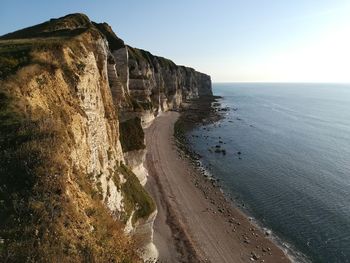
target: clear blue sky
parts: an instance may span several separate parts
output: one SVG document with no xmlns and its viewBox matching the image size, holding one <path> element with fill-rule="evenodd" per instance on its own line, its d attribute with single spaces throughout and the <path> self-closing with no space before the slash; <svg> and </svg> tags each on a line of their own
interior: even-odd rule
<svg viewBox="0 0 350 263">
<path fill-rule="evenodd" d="M 350 82 L 350 0 L 263 0 L 179 0 L 175 1 L 155 0 L 127 0 L 123 1 L 113 0 L 61 0 L 55 1 L 45 0 L 2 0 L 0 12 L 0 35 L 53 18 L 76 12 L 86 13 L 95 22 L 107 22 L 112 26 L 117 35 L 130 45 L 148 50 L 155 54 L 167 57 L 177 63 L 193 67 L 212 76 L 214 81 L 271 81 Z"/>
</svg>

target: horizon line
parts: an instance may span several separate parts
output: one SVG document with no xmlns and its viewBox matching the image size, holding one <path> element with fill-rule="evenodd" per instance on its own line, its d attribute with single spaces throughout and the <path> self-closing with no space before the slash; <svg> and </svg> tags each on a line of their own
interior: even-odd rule
<svg viewBox="0 0 350 263">
<path fill-rule="evenodd" d="M 331 82 L 313 81 L 212 81 L 212 83 L 219 84 L 230 84 L 235 83 L 239 84 L 246 83 L 256 83 L 277 84 L 346 84 L 350 85 L 350 82 Z"/>
</svg>

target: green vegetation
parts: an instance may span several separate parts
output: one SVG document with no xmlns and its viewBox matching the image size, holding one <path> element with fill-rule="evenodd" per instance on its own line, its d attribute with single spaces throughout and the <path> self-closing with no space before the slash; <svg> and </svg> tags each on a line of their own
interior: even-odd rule
<svg viewBox="0 0 350 263">
<path fill-rule="evenodd" d="M 135 59 L 139 65 L 141 61 L 145 61 L 149 63 L 152 67 L 153 65 L 153 60 L 154 56 L 149 52 L 141 49 L 133 48 L 129 46 L 127 46 L 128 48 L 129 57 Z"/>
<path fill-rule="evenodd" d="M 144 139 L 144 133 L 141 124 L 141 120 L 139 117 L 135 117 L 135 118 L 122 122 L 119 124 L 120 136 L 120 140 L 123 151 L 124 152 L 143 149 L 145 148 Z"/>
<path fill-rule="evenodd" d="M 88 18 L 88 17 L 82 14 L 72 14 L 59 19 L 54 19 L 38 25 L 13 32 L 0 37 L 0 80 L 5 78 L 14 73 L 20 68 L 31 63 L 41 63 L 38 61 L 32 61 L 31 52 L 34 50 L 44 50 L 55 51 L 60 50 L 64 42 L 84 32 L 93 26 Z M 77 64 L 78 71 L 80 72 L 84 70 L 85 66 L 81 64 Z"/>
<path fill-rule="evenodd" d="M 8 75 L 13 74 L 21 67 L 26 65 L 29 64 L 30 60 L 30 46 L 26 45 L 0 45 L 0 80 L 5 79 Z"/>
<path fill-rule="evenodd" d="M 153 104 L 152 101 L 139 101 L 135 99 L 131 98 L 130 101 L 133 107 L 134 112 L 135 111 L 139 111 L 150 110 L 153 108 Z"/>
<path fill-rule="evenodd" d="M 174 70 L 178 67 L 174 62 L 168 59 L 161 57 L 157 57 L 158 61 L 162 68 L 168 68 L 173 71 Z"/>
<path fill-rule="evenodd" d="M 113 52 L 113 50 L 117 50 L 121 48 L 125 47 L 124 41 L 118 38 L 109 25 L 105 23 L 98 24 L 93 22 L 93 23 L 106 38 L 108 42 L 109 46 L 109 47 Z"/>
<path fill-rule="evenodd" d="M 137 103 L 139 103 L 143 110 L 151 110 L 153 107 L 153 103 L 150 101 L 140 101 Z"/>
<path fill-rule="evenodd" d="M 141 61 L 144 61 L 148 63 L 149 63 L 152 68 L 154 68 L 154 69 L 156 73 L 160 70 L 157 66 L 157 61 L 162 69 L 169 69 L 172 71 L 176 70 L 178 67 L 174 62 L 170 60 L 163 57 L 154 56 L 149 52 L 141 49 L 133 48 L 129 46 L 126 47 L 128 47 L 129 57 L 135 59 L 139 65 Z M 132 71 L 132 70 L 133 69 L 129 70 Z"/>
<path fill-rule="evenodd" d="M 115 170 L 112 176 L 112 179 L 118 190 L 120 190 L 120 186 L 121 184 L 119 175 Z"/>
<path fill-rule="evenodd" d="M 135 210 L 135 212 L 133 216 L 132 221 L 134 223 L 141 218 L 146 218 L 154 211 L 156 207 L 154 201 L 141 184 L 136 176 L 128 167 L 127 167 L 122 162 L 118 170 L 126 178 L 126 182 L 121 187 L 124 197 L 124 207 L 128 218 L 130 216 L 132 211 Z"/>
<path fill-rule="evenodd" d="M 52 19 L 46 22 L 30 27 L 7 34 L 0 37 L 0 39 L 15 39 L 32 38 L 53 37 L 57 36 L 64 37 L 69 37 L 77 35 L 83 32 L 92 25 L 89 19 L 86 15 L 82 14 L 73 14 L 57 19 Z"/>
<path fill-rule="evenodd" d="M 32 54 L 35 51 L 47 51 L 54 52 L 61 51 L 64 43 L 68 39 L 64 38 L 38 38 L 36 39 L 32 39 L 0 40 L 0 80 L 4 80 L 10 75 L 15 74 L 20 68 L 30 64 L 38 64 L 44 66 L 48 69 L 55 69 L 58 67 L 53 62 L 47 63 L 33 59 Z M 83 70 L 83 65 L 77 64 L 78 71 Z M 62 71 L 64 68 L 62 65 Z"/>
</svg>

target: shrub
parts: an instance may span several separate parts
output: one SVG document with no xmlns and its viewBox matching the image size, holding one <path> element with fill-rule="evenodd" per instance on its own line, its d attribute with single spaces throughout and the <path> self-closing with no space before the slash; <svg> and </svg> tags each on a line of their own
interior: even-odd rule
<svg viewBox="0 0 350 263">
<path fill-rule="evenodd" d="M 120 140 L 123 151 L 124 152 L 128 152 L 128 151 L 144 149 L 145 148 L 144 139 L 144 133 L 141 124 L 141 120 L 139 117 L 135 117 L 135 118 L 127 120 L 128 121 L 121 122 L 119 127 L 120 133 Z"/>
<path fill-rule="evenodd" d="M 18 46 L 12 47 L 5 47 L 0 46 L 0 80 L 4 79 L 10 75 L 15 73 L 19 68 L 29 63 L 30 61 L 30 54 L 29 56 L 30 49 L 27 47 Z"/>
<path fill-rule="evenodd" d="M 126 181 L 121 187 L 123 193 L 124 199 L 124 208 L 128 217 L 132 213 L 130 212 L 135 211 L 133 216 L 132 221 L 134 224 L 138 219 L 142 218 L 146 218 L 154 211 L 156 207 L 154 201 L 148 193 L 140 183 L 138 179 L 134 173 L 126 166 L 122 162 L 119 168 L 119 172 L 124 175 Z"/>
</svg>

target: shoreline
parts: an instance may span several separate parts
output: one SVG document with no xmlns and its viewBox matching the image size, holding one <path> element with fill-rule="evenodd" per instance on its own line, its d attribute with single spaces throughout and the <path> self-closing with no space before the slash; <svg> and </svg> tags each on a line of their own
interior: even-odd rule
<svg viewBox="0 0 350 263">
<path fill-rule="evenodd" d="M 213 96 L 213 99 L 205 99 L 204 103 L 199 100 L 195 100 L 194 103 L 187 105 L 180 116 L 178 122 L 182 122 L 179 130 L 174 132 L 179 148 L 183 151 L 187 158 L 193 165 L 198 172 L 199 173 L 208 180 L 212 180 L 223 195 L 227 202 L 249 219 L 254 226 L 264 233 L 269 233 L 265 236 L 282 250 L 291 262 L 310 263 L 311 261 L 307 255 L 299 251 L 294 245 L 285 240 L 275 233 L 272 229 L 265 225 L 259 219 L 258 220 L 243 202 L 235 199 L 230 192 L 221 184 L 221 180 L 212 173 L 211 169 L 204 164 L 202 160 L 202 156 L 196 152 L 191 144 L 188 134 L 191 131 L 196 128 L 201 128 L 207 125 L 211 125 L 212 124 L 220 126 L 220 121 L 224 119 L 227 114 L 226 112 L 232 110 L 227 105 L 223 106 L 221 101 L 217 101 L 223 97 L 219 96 Z M 201 114 L 195 121 L 191 120 L 189 122 L 187 115 L 191 115 L 193 104 L 197 104 L 197 107 L 201 110 Z M 209 100 L 210 106 L 208 103 Z"/>
<path fill-rule="evenodd" d="M 146 186 L 156 201 L 159 213 L 154 224 L 155 230 L 154 241 L 160 253 L 159 262 L 291 262 L 283 251 L 278 246 L 265 236 L 262 230 L 251 222 L 248 217 L 228 200 L 215 181 L 206 179 L 193 164 L 188 154 L 177 147 L 172 131 L 179 114 L 174 112 L 168 112 L 157 118 L 154 122 L 146 131 L 146 141 L 149 151 L 147 155 L 147 167 L 149 171 L 149 182 Z"/>
<path fill-rule="evenodd" d="M 291 263 L 312 263 L 304 254 L 300 252 L 290 243 L 284 240 L 281 237 L 274 233 L 272 229 L 264 225 L 262 222 L 255 218 L 251 211 L 246 206 L 242 206 L 242 204 L 234 199 L 222 185 L 218 183 L 221 180 L 217 179 L 200 161 L 200 165 L 196 166 L 196 167 L 201 175 L 207 177 L 207 179 L 217 182 L 216 186 L 223 195 L 226 200 L 233 208 L 238 210 L 245 217 L 249 220 L 251 224 L 262 232 L 265 233 L 265 237 L 271 241 L 275 245 L 282 250 Z M 196 162 L 191 159 L 189 160 L 192 162 Z M 186 158 L 192 158 L 191 156 Z M 195 163 L 192 164 L 195 165 Z"/>
</svg>

